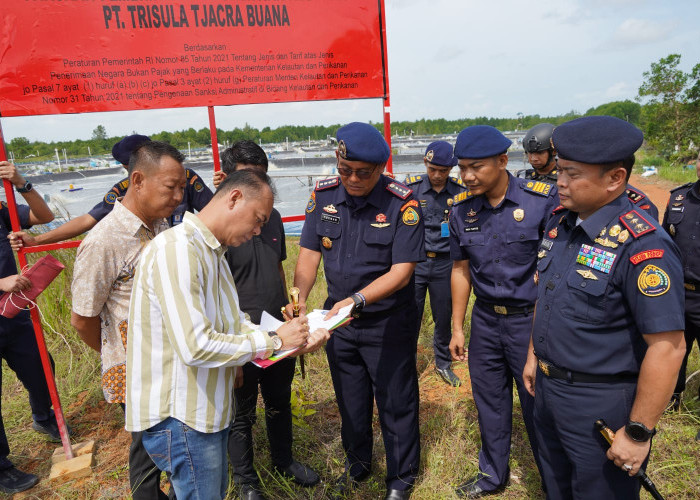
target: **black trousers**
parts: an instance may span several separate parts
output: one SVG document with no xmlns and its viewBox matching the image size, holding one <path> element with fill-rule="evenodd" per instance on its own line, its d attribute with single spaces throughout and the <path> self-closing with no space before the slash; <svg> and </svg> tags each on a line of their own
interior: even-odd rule
<svg viewBox="0 0 700 500">
<path fill-rule="evenodd" d="M 681 393 L 685 390 L 686 384 L 686 375 L 688 359 L 693 347 L 693 342 L 696 342 L 700 349 L 700 325 L 696 323 L 686 314 L 685 317 L 685 332 L 684 332 L 686 347 L 686 352 L 680 369 L 676 386 L 673 393 Z M 700 397 L 700 387 L 697 395 Z"/>
<path fill-rule="evenodd" d="M 28 392 L 33 421 L 44 422 L 55 418 L 36 340 L 28 311 L 22 311 L 15 318 L 11 319 L 0 317 L 0 356 L 16 374 Z M 14 466 L 8 457 L 10 450 L 1 415 L 0 412 L 0 471 Z M 2 382 L 2 373 L 0 369 L 0 389 Z M 52 367 L 54 369 L 54 362 L 49 354 Z"/>
<path fill-rule="evenodd" d="M 250 363 L 243 366 L 244 379 L 243 386 L 234 390 L 234 418 L 229 436 L 228 449 L 229 459 L 233 469 L 233 477 L 236 484 L 252 483 L 257 485 L 258 479 L 254 466 L 254 451 L 252 433 L 252 428 L 256 420 L 256 411 L 259 385 L 264 402 L 266 426 L 270 447 L 272 465 L 283 469 L 292 463 L 292 440 L 291 385 L 294 375 L 296 358 L 286 358 L 263 370 Z"/>
</svg>

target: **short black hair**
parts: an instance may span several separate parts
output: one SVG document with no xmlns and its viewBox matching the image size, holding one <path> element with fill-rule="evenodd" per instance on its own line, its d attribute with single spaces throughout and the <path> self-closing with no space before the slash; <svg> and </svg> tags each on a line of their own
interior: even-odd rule
<svg viewBox="0 0 700 500">
<path fill-rule="evenodd" d="M 242 140 L 234 143 L 221 154 L 222 169 L 227 175 L 236 170 L 237 166 L 245 164 L 264 167 L 266 173 L 268 169 L 268 159 L 266 154 L 260 146 L 252 141 L 248 140 Z"/>
<path fill-rule="evenodd" d="M 268 186 L 274 198 L 276 193 L 269 176 L 265 173 L 257 170 L 245 169 L 241 170 L 235 170 L 227 174 L 227 176 L 220 184 L 215 193 L 215 197 L 228 193 L 234 189 L 246 190 L 253 193 L 255 197 L 260 194 L 265 186 Z"/>
<path fill-rule="evenodd" d="M 624 159 L 619 161 L 601 164 L 601 176 L 607 172 L 616 168 L 623 167 L 626 171 L 626 179 L 628 182 L 632 172 L 632 170 L 636 160 L 634 153 L 632 155 Z"/>
<path fill-rule="evenodd" d="M 144 143 L 132 151 L 129 161 L 128 168 L 128 173 L 130 177 L 134 170 L 149 171 L 154 167 L 158 166 L 162 157 L 167 156 L 172 158 L 182 165 L 186 157 L 175 147 L 167 143 L 159 141 L 149 141 Z"/>
</svg>

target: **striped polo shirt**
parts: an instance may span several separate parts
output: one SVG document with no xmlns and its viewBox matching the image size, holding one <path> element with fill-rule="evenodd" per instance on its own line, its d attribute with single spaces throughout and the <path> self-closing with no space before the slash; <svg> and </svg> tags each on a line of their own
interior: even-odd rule
<svg viewBox="0 0 700 500">
<path fill-rule="evenodd" d="M 186 212 L 183 223 L 161 233 L 143 251 L 135 276 L 130 305 L 127 341 L 126 431 L 144 431 L 171 416 L 200 432 L 211 433 L 221 431 L 229 425 L 232 415 L 232 398 L 235 368 L 253 359 L 270 357 L 274 346 L 268 334 L 246 320 L 240 309 L 236 289 L 225 255 L 225 249 L 197 216 Z"/>
</svg>

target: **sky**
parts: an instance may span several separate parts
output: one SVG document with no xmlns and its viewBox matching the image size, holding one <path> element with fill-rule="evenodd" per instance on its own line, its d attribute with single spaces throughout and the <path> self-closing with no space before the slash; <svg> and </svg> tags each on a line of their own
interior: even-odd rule
<svg viewBox="0 0 700 500">
<path fill-rule="evenodd" d="M 700 61 L 700 3 L 696 0 L 538 0 L 385 0 L 386 6 L 391 115 L 393 121 L 427 118 L 514 117 L 519 113 L 546 116 L 561 115 L 572 110 L 580 112 L 607 102 L 635 98 L 637 91 L 652 63 L 672 53 L 681 54 L 681 69 L 688 72 Z M 6 141 L 19 136 L 42 141 L 88 139 L 97 125 L 104 125 L 109 136 L 209 127 L 206 107 L 178 109 L 5 118 L 1 122 Z M 218 129 L 229 129 L 249 125 L 258 128 L 286 125 L 325 125 L 355 121 L 382 121 L 382 100 L 363 100 L 230 106 L 215 108 Z"/>
</svg>

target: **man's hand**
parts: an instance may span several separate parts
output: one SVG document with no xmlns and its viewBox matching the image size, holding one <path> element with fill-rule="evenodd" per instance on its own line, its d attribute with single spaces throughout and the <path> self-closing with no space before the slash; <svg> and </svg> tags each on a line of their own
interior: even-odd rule
<svg viewBox="0 0 700 500">
<path fill-rule="evenodd" d="M 526 363 L 524 367 L 523 375 L 523 379 L 524 385 L 529 394 L 533 397 L 535 397 L 535 384 L 537 368 L 537 358 L 535 355 L 533 350 L 529 350 L 528 353 Z"/>
<path fill-rule="evenodd" d="M 34 246 L 37 244 L 35 237 L 24 231 L 19 231 L 8 234 L 8 238 L 13 251 L 15 252 L 24 247 Z"/>
<path fill-rule="evenodd" d="M 303 313 L 300 317 L 295 318 L 279 327 L 276 332 L 278 336 L 282 339 L 282 349 L 286 350 L 301 346 L 305 344 L 309 336 L 309 330 L 308 321 L 305 315 Z"/>
<path fill-rule="evenodd" d="M 0 290 L 10 293 L 17 292 L 31 288 L 31 283 L 29 279 L 25 276 L 21 275 L 13 275 L 2 279 L 0 279 Z"/>
<path fill-rule="evenodd" d="M 627 436 L 624 426 L 615 433 L 615 437 L 612 444 L 606 454 L 608 459 L 614 461 L 615 465 L 627 472 L 632 477 L 636 475 L 645 459 L 646 459 L 650 451 L 651 440 L 644 442 L 638 442 L 633 440 Z M 631 469 L 626 468 L 631 465 Z"/>
<path fill-rule="evenodd" d="M 294 356 L 302 355 L 308 353 L 313 352 L 321 348 L 327 342 L 330 337 L 331 333 L 327 330 L 322 328 L 317 329 L 309 335 L 306 345 L 298 351 L 294 353 Z"/>
<path fill-rule="evenodd" d="M 19 173 L 16 168 L 14 164 L 6 161 L 0 161 L 0 179 L 6 179 L 10 181 L 13 185 L 18 187 L 22 187 L 27 183 L 24 179 Z"/>
<path fill-rule="evenodd" d="M 324 320 L 328 320 L 337 314 L 341 308 L 345 307 L 348 305 L 355 304 L 352 298 L 349 297 L 345 299 L 334 304 L 332 308 L 329 311 L 324 318 Z"/>
<path fill-rule="evenodd" d="M 217 171 L 215 171 L 213 175 L 213 181 L 212 181 L 216 191 L 217 188 L 218 190 L 219 185 L 224 181 L 227 176 L 228 175 L 221 170 Z"/>
<path fill-rule="evenodd" d="M 449 349 L 452 356 L 453 360 L 458 361 L 466 361 L 465 349 L 464 346 L 465 342 L 464 333 L 462 330 L 453 329 L 451 340 L 449 345 Z"/>
</svg>

